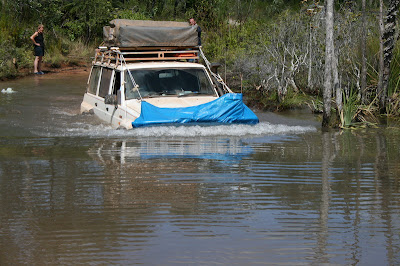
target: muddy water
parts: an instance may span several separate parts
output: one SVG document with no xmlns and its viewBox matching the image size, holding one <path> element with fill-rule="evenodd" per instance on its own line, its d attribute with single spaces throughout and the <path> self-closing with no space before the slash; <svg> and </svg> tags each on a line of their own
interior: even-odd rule
<svg viewBox="0 0 400 266">
<path fill-rule="evenodd" d="M 79 107 L 88 73 L 47 75 L 0 83 L 0 124 L 0 265 L 48 265 L 111 264 L 182 265 L 315 264 L 400 265 L 400 131 L 395 129 L 373 129 L 343 132 L 322 132 L 315 118 L 304 112 L 283 116 L 267 113 L 259 114 L 262 122 L 255 126 L 184 127 L 161 127 L 128 131 L 113 129 L 89 115 L 79 115 Z"/>
</svg>

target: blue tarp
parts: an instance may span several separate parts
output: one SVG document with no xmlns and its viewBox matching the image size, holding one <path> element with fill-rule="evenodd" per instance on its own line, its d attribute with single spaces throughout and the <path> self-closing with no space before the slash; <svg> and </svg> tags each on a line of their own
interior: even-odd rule
<svg viewBox="0 0 400 266">
<path fill-rule="evenodd" d="M 228 93 L 211 102 L 192 107 L 174 108 L 160 108 L 142 100 L 141 107 L 141 114 L 132 124 L 133 127 L 152 126 L 166 124 L 216 124 L 257 124 L 259 121 L 257 117 L 243 102 L 243 96 L 239 93 Z"/>
</svg>

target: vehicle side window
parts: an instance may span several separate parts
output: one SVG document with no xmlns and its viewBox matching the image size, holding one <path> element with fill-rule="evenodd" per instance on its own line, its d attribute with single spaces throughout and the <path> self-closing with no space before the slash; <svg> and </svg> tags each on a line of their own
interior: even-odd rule
<svg viewBox="0 0 400 266">
<path fill-rule="evenodd" d="M 100 67 L 96 66 L 95 65 L 92 69 L 92 70 L 88 86 L 87 91 L 88 92 L 92 94 L 96 94 L 97 92 L 97 88 L 98 86 L 101 69 Z"/>
<path fill-rule="evenodd" d="M 101 78 L 99 90 L 99 95 L 97 96 L 104 97 L 109 93 L 109 91 L 111 78 L 113 71 L 112 69 L 103 68 L 103 72 L 101 76 Z"/>
<path fill-rule="evenodd" d="M 132 80 L 129 75 L 128 71 L 126 71 L 125 74 L 125 97 L 127 100 L 132 99 L 136 99 L 140 97 L 137 89 L 133 85 Z M 135 81 L 135 82 L 139 82 L 135 80 L 139 78 L 137 77 L 138 76 L 134 77 Z M 142 85 L 142 83 L 140 83 L 141 85 L 139 86 L 143 86 L 145 89 L 145 85 Z"/>
<path fill-rule="evenodd" d="M 118 90 L 120 90 L 121 81 L 120 83 L 121 75 L 122 74 L 118 71 L 116 71 L 114 76 L 114 80 L 113 84 L 114 83 L 113 87 L 112 94 L 117 95 Z"/>
</svg>

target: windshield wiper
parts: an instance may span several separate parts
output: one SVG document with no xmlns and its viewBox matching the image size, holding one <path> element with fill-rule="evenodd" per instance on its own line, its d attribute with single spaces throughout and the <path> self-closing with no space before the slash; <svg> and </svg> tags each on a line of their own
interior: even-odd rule
<svg viewBox="0 0 400 266">
<path fill-rule="evenodd" d="M 182 94 L 177 97 L 181 97 L 192 96 L 199 95 L 207 95 L 211 96 L 211 95 L 210 93 L 198 92 L 190 92 L 188 93 Z"/>
<path fill-rule="evenodd" d="M 150 93 L 144 97 L 148 97 L 152 98 L 150 97 L 163 96 L 167 96 L 176 95 L 174 96 L 178 95 L 176 93 L 166 92 L 154 92 Z"/>
</svg>

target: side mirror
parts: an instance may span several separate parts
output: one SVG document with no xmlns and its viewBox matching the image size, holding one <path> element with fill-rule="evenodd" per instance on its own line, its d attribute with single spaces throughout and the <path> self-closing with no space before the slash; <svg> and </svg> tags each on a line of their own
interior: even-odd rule
<svg viewBox="0 0 400 266">
<path fill-rule="evenodd" d="M 219 96 L 221 96 L 225 94 L 224 90 L 223 89 L 223 85 L 219 82 L 217 81 L 215 77 L 212 76 L 211 78 L 214 84 L 214 88 L 215 88 Z"/>
<path fill-rule="evenodd" d="M 118 105 L 118 102 L 117 95 L 109 94 L 105 96 L 104 101 L 105 104 L 114 105 Z"/>
<path fill-rule="evenodd" d="M 217 81 L 215 79 L 216 86 L 215 84 L 215 88 L 219 96 L 221 96 L 225 94 L 224 90 L 223 89 L 223 85 Z"/>
<path fill-rule="evenodd" d="M 212 72 L 216 74 L 217 74 L 218 70 L 218 66 L 219 67 L 222 65 L 219 63 L 211 63 L 210 67 Z"/>
</svg>

